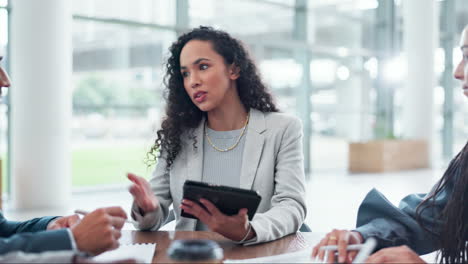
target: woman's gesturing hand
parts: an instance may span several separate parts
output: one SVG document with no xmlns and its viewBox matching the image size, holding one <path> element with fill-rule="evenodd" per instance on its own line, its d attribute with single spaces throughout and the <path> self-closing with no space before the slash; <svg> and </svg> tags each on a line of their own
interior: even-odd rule
<svg viewBox="0 0 468 264">
<path fill-rule="evenodd" d="M 215 205 L 206 199 L 200 199 L 200 202 L 205 208 L 194 202 L 186 199 L 185 198 L 179 208 L 196 217 L 206 225 L 213 231 L 218 233 L 229 239 L 236 241 L 247 240 L 252 239 L 255 235 L 255 231 L 249 227 L 247 211 L 245 208 L 241 209 L 237 215 L 228 216 L 219 211 Z M 249 230 L 250 228 L 250 232 L 248 235 Z"/>
<path fill-rule="evenodd" d="M 359 244 L 363 243 L 363 239 L 360 233 L 354 231 L 344 230 L 339 230 L 335 229 L 329 233 L 313 248 L 312 257 L 314 258 L 318 256 L 322 261 L 324 259 L 325 251 L 320 249 L 320 247 L 325 246 L 331 245 L 338 246 L 338 260 L 335 259 L 335 251 L 330 250 L 328 253 L 327 263 L 333 263 L 337 262 L 342 263 L 351 263 L 357 254 L 357 251 L 346 251 L 347 245 L 355 244 Z"/>
<path fill-rule="evenodd" d="M 143 178 L 130 173 L 128 173 L 127 177 L 133 184 L 129 187 L 129 191 L 134 198 L 135 202 L 141 210 L 143 210 L 145 213 L 157 210 L 159 207 L 159 201 L 153 193 L 151 189 L 150 184 Z"/>
</svg>

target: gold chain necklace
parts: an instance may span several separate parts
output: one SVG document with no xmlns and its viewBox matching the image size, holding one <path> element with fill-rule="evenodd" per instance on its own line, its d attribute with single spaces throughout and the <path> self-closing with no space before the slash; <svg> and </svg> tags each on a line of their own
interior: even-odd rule
<svg viewBox="0 0 468 264">
<path fill-rule="evenodd" d="M 205 129 L 205 135 L 208 141 L 208 142 L 216 151 L 221 152 L 226 152 L 231 150 L 235 148 L 239 143 L 241 139 L 244 134 L 246 129 L 249 122 L 249 118 L 250 114 L 248 114 L 246 120 L 244 127 L 240 135 L 236 141 L 235 144 L 225 149 L 218 148 L 218 147 L 214 145 L 214 144 L 208 135 L 208 132 L 206 128 Z"/>
</svg>

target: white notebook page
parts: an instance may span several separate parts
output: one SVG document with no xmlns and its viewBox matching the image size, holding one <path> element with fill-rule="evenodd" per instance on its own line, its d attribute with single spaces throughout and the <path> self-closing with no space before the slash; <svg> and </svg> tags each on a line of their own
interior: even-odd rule
<svg viewBox="0 0 468 264">
<path fill-rule="evenodd" d="M 155 252 L 156 247 L 156 243 L 146 243 L 144 244 L 128 244 L 120 245 L 117 249 L 110 251 L 105 252 L 93 258 L 94 261 L 101 262 L 110 262 L 118 260 L 127 259 L 134 259 L 140 262 L 145 263 L 151 263 Z"/>
</svg>

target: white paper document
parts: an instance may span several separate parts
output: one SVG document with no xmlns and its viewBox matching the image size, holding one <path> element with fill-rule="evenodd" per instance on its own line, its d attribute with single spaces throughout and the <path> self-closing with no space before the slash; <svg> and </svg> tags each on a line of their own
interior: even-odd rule
<svg viewBox="0 0 468 264">
<path fill-rule="evenodd" d="M 225 263 L 323 263 L 321 262 L 315 262 L 311 257 L 312 250 L 308 248 L 300 251 L 289 253 L 271 256 L 239 260 L 235 259 L 228 259 L 223 262 Z"/>
<path fill-rule="evenodd" d="M 311 258 L 311 253 L 312 253 L 311 249 L 305 249 L 300 251 L 289 253 L 271 256 L 255 258 L 247 259 L 228 259 L 223 262 L 225 263 L 324 263 L 324 261 L 319 260 L 315 260 Z M 421 258 L 429 263 L 435 263 L 436 257 L 437 252 L 433 252 L 428 254 L 421 256 Z"/>
<path fill-rule="evenodd" d="M 110 251 L 105 252 L 93 258 L 94 261 L 99 262 L 103 262 L 105 263 L 125 259 L 134 259 L 142 263 L 151 263 L 155 252 L 156 247 L 156 243 L 147 243 L 143 244 L 128 244 L 120 245 L 117 249 Z"/>
<path fill-rule="evenodd" d="M 437 260 L 437 255 L 439 252 L 440 251 L 436 251 L 423 255 L 420 256 L 422 259 L 428 263 L 435 263 L 439 262 Z"/>
</svg>

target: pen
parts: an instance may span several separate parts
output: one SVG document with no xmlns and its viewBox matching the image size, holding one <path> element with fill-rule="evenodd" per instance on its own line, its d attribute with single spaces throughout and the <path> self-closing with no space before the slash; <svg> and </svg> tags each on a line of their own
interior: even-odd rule
<svg viewBox="0 0 468 264">
<path fill-rule="evenodd" d="M 364 263 L 365 261 L 373 251 L 377 244 L 377 242 L 375 238 L 369 237 L 366 241 L 359 252 L 356 256 L 352 263 Z"/>
<path fill-rule="evenodd" d="M 74 213 L 82 215 L 86 215 L 90 213 L 89 212 L 84 210 L 76 209 L 74 212 Z M 127 219 L 124 221 L 131 224 L 137 224 L 137 222 L 133 220 Z"/>
<path fill-rule="evenodd" d="M 347 250 L 360 250 L 362 249 L 364 245 L 362 244 L 355 244 L 351 245 L 348 245 L 346 249 Z M 338 250 L 338 246 L 336 245 L 330 245 L 326 246 L 321 246 L 319 250 Z"/>
</svg>

